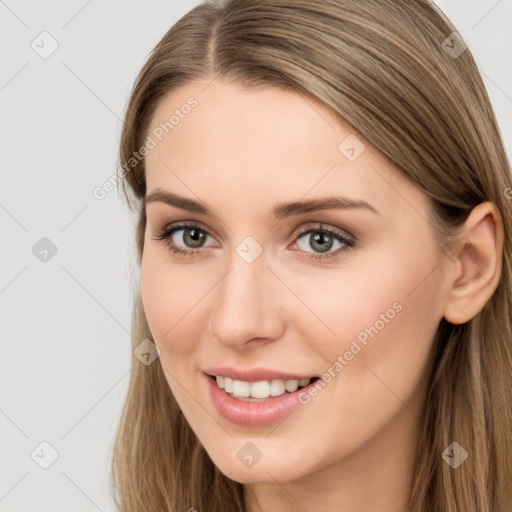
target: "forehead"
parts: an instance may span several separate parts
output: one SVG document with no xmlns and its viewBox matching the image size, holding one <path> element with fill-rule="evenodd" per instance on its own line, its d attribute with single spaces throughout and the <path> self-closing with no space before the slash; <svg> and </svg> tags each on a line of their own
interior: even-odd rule
<svg viewBox="0 0 512 512">
<path fill-rule="evenodd" d="M 206 198 L 214 196 L 220 203 L 228 201 L 234 209 L 261 209 L 263 201 L 266 205 L 282 201 L 338 194 L 360 198 L 372 203 L 382 211 L 387 204 L 407 209 L 407 202 L 396 200 L 404 195 L 421 202 L 420 192 L 403 178 L 386 158 L 349 125 L 338 119 L 328 107 L 306 96 L 283 88 L 273 87 L 247 88 L 235 83 L 227 83 L 218 78 L 211 82 L 191 82 L 171 91 L 158 105 L 152 118 L 147 135 L 153 139 L 155 146 L 146 156 L 146 178 L 148 191 L 159 188 L 188 196 L 195 195 L 211 204 Z"/>
</svg>

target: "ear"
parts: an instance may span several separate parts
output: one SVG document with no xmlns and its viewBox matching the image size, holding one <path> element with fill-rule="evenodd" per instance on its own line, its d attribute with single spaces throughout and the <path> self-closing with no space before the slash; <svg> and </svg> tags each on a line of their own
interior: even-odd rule
<svg viewBox="0 0 512 512">
<path fill-rule="evenodd" d="M 503 236 L 504 238 L 502 218 L 495 205 L 490 202 L 483 202 L 473 209 L 458 233 L 458 253 L 452 259 L 450 264 L 454 273 L 448 273 L 451 281 L 447 299 L 444 310 L 444 319 L 453 324 L 463 324 L 475 316 L 484 306 L 494 292 L 500 280 L 502 264 Z"/>
</svg>

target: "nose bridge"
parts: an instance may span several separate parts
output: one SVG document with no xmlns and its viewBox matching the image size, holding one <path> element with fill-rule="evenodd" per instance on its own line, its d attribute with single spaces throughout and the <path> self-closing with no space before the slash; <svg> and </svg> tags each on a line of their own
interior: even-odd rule
<svg viewBox="0 0 512 512">
<path fill-rule="evenodd" d="M 244 257 L 244 253 L 239 254 L 239 247 L 230 259 L 228 271 L 215 288 L 210 323 L 210 330 L 223 344 L 235 347 L 241 347 L 247 342 L 254 339 L 268 339 L 279 336 L 280 322 L 278 308 L 276 308 L 277 300 L 269 279 L 271 272 L 267 269 L 265 256 L 261 254 L 253 261 Z"/>
</svg>

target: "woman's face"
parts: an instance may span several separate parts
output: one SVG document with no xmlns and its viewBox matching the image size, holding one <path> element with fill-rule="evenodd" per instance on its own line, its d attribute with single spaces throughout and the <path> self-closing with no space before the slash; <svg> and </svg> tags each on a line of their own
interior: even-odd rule
<svg viewBox="0 0 512 512">
<path fill-rule="evenodd" d="M 249 89 L 219 80 L 190 83 L 171 92 L 158 106 L 148 132 L 146 228 L 141 271 L 141 290 L 146 315 L 167 381 L 188 422 L 221 472 L 240 482 L 293 481 L 333 465 L 354 464 L 356 454 L 382 461 L 408 439 L 419 425 L 432 341 L 443 312 L 443 300 L 449 288 L 428 216 L 429 206 L 423 193 L 406 181 L 380 153 L 346 124 L 341 124 L 327 107 L 291 91 L 274 87 Z M 225 377 L 223 391 L 210 375 Z M 294 390 L 302 379 L 313 379 L 308 386 Z M 162 200 L 167 193 L 180 197 L 179 201 Z M 167 230 L 167 239 L 156 239 Z"/>
</svg>

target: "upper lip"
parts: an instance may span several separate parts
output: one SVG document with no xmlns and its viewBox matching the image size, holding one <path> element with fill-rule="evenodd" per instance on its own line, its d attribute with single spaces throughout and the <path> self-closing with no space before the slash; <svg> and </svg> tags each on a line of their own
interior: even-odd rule
<svg viewBox="0 0 512 512">
<path fill-rule="evenodd" d="M 248 369 L 229 367 L 216 367 L 203 370 L 203 372 L 211 376 L 219 376 L 228 377 L 237 380 L 251 382 L 257 382 L 257 381 L 278 379 L 287 380 L 298 380 L 306 378 L 313 378 L 317 376 L 311 375 L 285 372 L 271 369 L 261 368 L 256 368 Z"/>
</svg>

